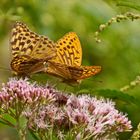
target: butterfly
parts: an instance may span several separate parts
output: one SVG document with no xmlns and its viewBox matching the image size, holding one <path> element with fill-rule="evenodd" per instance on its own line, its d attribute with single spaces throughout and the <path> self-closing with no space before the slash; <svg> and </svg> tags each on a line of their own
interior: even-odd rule
<svg viewBox="0 0 140 140">
<path fill-rule="evenodd" d="M 45 72 L 56 77 L 58 77 L 62 79 L 62 81 L 71 85 L 80 83 L 81 80 L 92 76 L 95 75 L 101 71 L 101 66 L 83 66 L 81 65 L 82 61 L 82 50 L 80 42 L 78 36 L 73 32 L 69 32 L 63 37 L 57 41 L 55 46 L 56 48 L 56 57 L 50 60 L 46 63 L 44 64 L 46 65 Z"/>
<path fill-rule="evenodd" d="M 44 62 L 46 62 L 52 58 L 55 57 L 56 53 L 55 45 L 53 41 L 51 41 L 48 37 L 41 35 L 39 35 L 31 31 L 24 23 L 20 22 L 16 22 L 13 27 L 10 42 L 12 58 L 11 63 L 11 68 L 14 72 L 17 75 L 24 76 L 28 76 L 31 74 L 36 73 L 42 71 L 42 70 L 44 66 Z"/>
</svg>

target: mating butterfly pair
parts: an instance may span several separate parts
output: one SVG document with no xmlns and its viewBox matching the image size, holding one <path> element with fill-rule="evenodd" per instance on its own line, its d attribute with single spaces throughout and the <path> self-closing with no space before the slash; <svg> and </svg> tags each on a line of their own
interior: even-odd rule
<svg viewBox="0 0 140 140">
<path fill-rule="evenodd" d="M 64 82 L 69 83 L 77 83 L 82 79 L 84 79 L 92 76 L 100 72 L 101 68 L 101 66 L 81 66 L 82 58 L 82 50 L 80 42 L 78 37 L 75 32 L 71 32 L 67 34 L 62 38 L 55 43 L 45 36 L 39 35 L 29 30 L 29 29 L 25 24 L 17 21 L 12 30 L 12 36 L 10 42 L 12 50 L 12 56 L 11 67 L 14 72 L 18 75 L 25 76 L 27 76 L 34 73 L 40 72 L 44 72 L 51 75 L 61 78 Z"/>
</svg>

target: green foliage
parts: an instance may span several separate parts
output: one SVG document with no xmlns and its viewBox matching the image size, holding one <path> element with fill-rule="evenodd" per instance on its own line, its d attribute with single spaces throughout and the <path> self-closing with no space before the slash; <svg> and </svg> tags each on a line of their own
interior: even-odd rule
<svg viewBox="0 0 140 140">
<path fill-rule="evenodd" d="M 134 104 L 139 106 L 140 105 L 139 100 L 138 100 L 134 97 L 130 95 L 117 90 L 103 89 L 105 90 L 97 90 L 97 94 L 96 95 L 102 96 L 106 98 L 108 98 L 119 101 L 124 102 L 126 104 Z"/>
<path fill-rule="evenodd" d="M 78 94 L 91 94 L 93 96 L 102 97 L 111 99 L 117 103 L 118 104 L 119 102 L 119 105 L 134 105 L 138 107 L 140 106 L 140 100 L 131 95 L 130 95 L 127 93 L 125 93 L 121 91 L 117 90 L 105 89 L 94 90 L 90 89 L 92 90 L 88 89 L 89 90 L 85 89 L 81 89 L 83 90 L 78 91 Z"/>
<path fill-rule="evenodd" d="M 140 11 L 140 4 L 139 0 L 136 0 L 134 4 L 134 1 L 132 0 L 117 0 L 117 6 L 122 6 L 130 8 L 135 9 Z"/>
</svg>

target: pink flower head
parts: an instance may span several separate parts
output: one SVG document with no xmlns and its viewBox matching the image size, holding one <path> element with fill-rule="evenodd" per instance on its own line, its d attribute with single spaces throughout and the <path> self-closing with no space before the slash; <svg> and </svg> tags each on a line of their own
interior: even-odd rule
<svg viewBox="0 0 140 140">
<path fill-rule="evenodd" d="M 2 85 L 2 90 L 0 92 L 0 102 L 1 106 L 3 104 L 6 108 L 9 107 L 14 107 L 18 104 L 26 106 L 29 105 L 42 102 L 42 103 L 45 102 L 50 101 L 48 102 L 53 102 L 55 101 L 54 94 L 51 89 L 47 88 L 47 86 L 45 87 L 40 86 L 35 83 L 31 84 L 30 83 L 27 78 L 23 80 L 24 79 L 21 79 L 17 80 L 16 78 L 12 78 L 7 83 Z"/>
<path fill-rule="evenodd" d="M 101 99 L 100 100 L 94 97 L 91 97 L 87 95 L 82 95 L 77 97 L 73 95 L 72 94 L 69 98 L 65 107 L 66 114 L 67 118 L 68 116 L 69 124 L 85 126 L 85 133 L 88 134 L 88 133 L 93 135 L 95 138 L 99 137 L 101 138 L 102 136 L 108 138 L 106 137 L 110 136 L 110 133 L 114 134 L 114 135 L 119 132 L 128 131 L 132 128 L 131 123 L 126 116 L 121 113 L 119 113 L 119 111 L 115 109 L 115 103 L 109 100 Z"/>
<path fill-rule="evenodd" d="M 127 116 L 115 109 L 115 103 L 107 99 L 107 100 L 102 98 L 98 99 L 96 97 L 92 97 L 88 95 L 79 95 L 81 96 L 69 95 L 69 96 L 61 92 L 54 89 L 48 85 L 44 86 L 40 86 L 35 83 L 31 83 L 26 79 L 19 79 L 19 80 L 12 78 L 10 81 L 3 85 L 2 89 L 0 92 L 0 105 L 2 109 L 6 112 L 13 110 L 18 114 L 22 114 L 27 120 L 27 127 L 35 132 L 46 132 L 54 130 L 61 134 L 74 131 L 73 136 L 74 134 L 76 139 L 83 139 L 86 137 L 97 139 L 97 140 L 102 139 L 108 139 L 114 135 L 115 137 L 118 132 L 130 131 L 132 127 L 131 125 L 131 121 L 128 120 Z"/>
</svg>

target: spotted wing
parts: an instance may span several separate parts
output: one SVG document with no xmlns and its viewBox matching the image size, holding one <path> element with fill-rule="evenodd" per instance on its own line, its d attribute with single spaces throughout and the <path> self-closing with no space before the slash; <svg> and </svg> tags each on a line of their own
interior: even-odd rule
<svg viewBox="0 0 140 140">
<path fill-rule="evenodd" d="M 101 66 L 79 66 L 81 67 L 77 66 L 70 66 L 63 64 L 53 62 L 49 63 L 51 62 L 46 63 L 49 65 L 46 67 L 46 71 L 47 73 L 57 77 L 61 77 L 60 78 L 64 80 L 62 81 L 75 81 L 83 79 L 88 78 L 99 73 L 101 70 Z"/>
<path fill-rule="evenodd" d="M 59 63 L 55 63 L 55 62 L 50 61 L 46 63 L 46 67 L 44 71 L 46 73 L 50 75 L 52 75 L 59 78 L 64 79 L 71 79 L 71 75 L 67 65 Z"/>
<path fill-rule="evenodd" d="M 68 33 L 56 42 L 56 51 L 57 49 L 56 57 L 52 60 L 57 63 L 64 64 L 71 66 L 79 66 L 81 65 L 82 57 L 82 50 L 80 42 L 78 36 L 77 37 L 76 33 L 72 32 L 70 32 Z"/>
<path fill-rule="evenodd" d="M 51 75 L 61 78 L 64 82 L 68 83 L 72 82 L 71 83 L 77 82 L 78 84 L 78 80 L 84 79 L 92 76 L 100 72 L 101 68 L 100 66 L 81 66 L 82 56 L 82 50 L 79 39 L 78 38 L 76 34 L 72 32 L 69 33 L 64 36 L 64 37 L 57 41 L 56 46 L 57 53 L 56 57 L 48 62 L 46 67 L 45 72 Z"/>
<path fill-rule="evenodd" d="M 12 54 L 11 68 L 18 73 L 21 72 L 28 71 L 28 70 L 32 73 L 36 71 L 34 65 L 38 65 L 38 63 L 49 60 L 55 56 L 56 54 L 56 50 L 54 46 L 55 46 L 53 42 L 51 40 L 44 36 L 38 35 L 30 30 L 29 29 L 25 24 L 20 22 L 16 22 L 13 29 L 12 28 L 12 33 L 10 41 L 11 48 Z M 32 72 L 31 71 L 32 69 Z"/>
<path fill-rule="evenodd" d="M 88 78 L 99 73 L 101 70 L 101 66 L 85 66 L 75 67 L 69 66 L 68 68 L 70 72 L 72 79 L 80 80 L 83 79 Z"/>
</svg>

